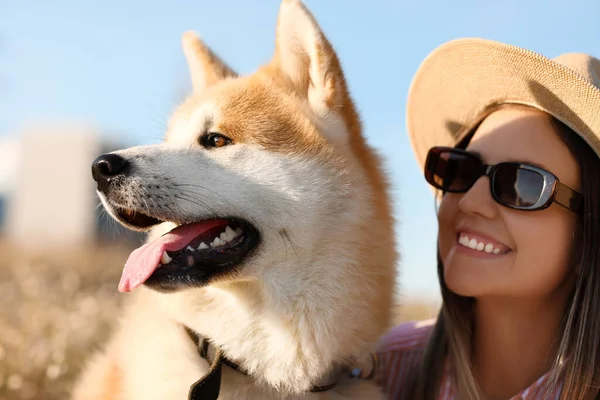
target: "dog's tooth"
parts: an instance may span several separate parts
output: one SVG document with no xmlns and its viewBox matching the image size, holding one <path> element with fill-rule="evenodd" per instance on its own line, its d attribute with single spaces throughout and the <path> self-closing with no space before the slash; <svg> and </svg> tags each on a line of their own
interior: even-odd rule
<svg viewBox="0 0 600 400">
<path fill-rule="evenodd" d="M 216 237 L 210 244 L 211 247 L 215 247 L 220 246 L 222 242 L 221 241 L 219 237 Z"/>
<path fill-rule="evenodd" d="M 219 237 L 222 242 L 225 243 L 229 242 L 232 239 L 227 232 L 222 232 Z"/>
<path fill-rule="evenodd" d="M 235 231 L 228 225 L 225 230 L 225 233 L 228 235 L 229 239 L 230 240 L 238 236 L 238 233 Z"/>
<path fill-rule="evenodd" d="M 240 227 L 236 227 L 234 231 L 236 235 L 237 236 L 241 235 L 243 231 Z"/>
<path fill-rule="evenodd" d="M 207 247 L 209 246 L 205 244 L 207 243 L 201 242 L 198 248 L 198 250 L 201 250 L 209 248 Z"/>
<path fill-rule="evenodd" d="M 195 251 L 195 249 L 188 245 L 186 248 L 186 250 L 194 252 L 192 251 Z"/>
<path fill-rule="evenodd" d="M 167 264 L 171 262 L 172 260 L 172 258 L 168 255 L 166 251 L 164 251 L 161 257 L 161 264 Z"/>
</svg>

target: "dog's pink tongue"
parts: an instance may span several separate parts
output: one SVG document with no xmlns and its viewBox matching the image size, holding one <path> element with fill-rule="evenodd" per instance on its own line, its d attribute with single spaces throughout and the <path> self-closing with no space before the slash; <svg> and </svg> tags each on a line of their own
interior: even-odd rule
<svg viewBox="0 0 600 400">
<path fill-rule="evenodd" d="M 143 284 L 152 274 L 157 269 L 164 251 L 176 251 L 181 250 L 197 237 L 210 229 L 228 223 L 223 220 L 211 220 L 204 222 L 180 226 L 172 230 L 166 234 L 148 243 L 133 251 L 126 262 L 118 287 L 119 292 L 128 292 Z"/>
</svg>

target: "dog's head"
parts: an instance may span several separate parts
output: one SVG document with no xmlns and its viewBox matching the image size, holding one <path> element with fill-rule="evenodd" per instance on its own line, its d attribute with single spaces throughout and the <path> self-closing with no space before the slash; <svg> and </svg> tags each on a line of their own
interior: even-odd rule
<svg viewBox="0 0 600 400">
<path fill-rule="evenodd" d="M 348 331 L 372 341 L 387 324 L 394 282 L 395 252 L 392 223 L 385 182 L 376 157 L 364 142 L 359 119 L 349 94 L 339 61 L 331 45 L 310 13 L 297 0 L 283 0 L 277 23 L 275 53 L 271 61 L 250 76 L 239 76 L 191 32 L 184 34 L 182 42 L 192 78 L 193 92 L 174 112 L 163 144 L 130 148 L 101 156 L 93 163 L 92 170 L 103 205 L 113 217 L 128 228 L 151 231 L 147 244 L 133 252 L 125 267 L 119 290 L 128 291 L 142 284 L 156 290 L 180 293 L 211 285 L 244 284 L 259 282 L 260 302 L 279 301 L 282 307 L 303 307 L 315 313 L 320 305 L 335 303 L 335 315 L 322 314 L 325 319 L 361 313 L 362 322 L 373 325 L 359 334 L 348 323 Z M 328 322 L 316 328 L 325 332 Z"/>
<path fill-rule="evenodd" d="M 350 98 L 338 59 L 332 47 L 307 10 L 295 1 L 283 1 L 276 34 L 276 51 L 272 61 L 252 75 L 240 77 L 191 32 L 184 33 L 182 42 L 192 77 L 193 93 L 173 114 L 164 143 L 152 146 L 141 146 L 100 156 L 93 164 L 92 171 L 101 200 L 110 214 L 125 226 L 138 230 L 154 230 L 153 238 L 178 225 L 173 231 L 151 242 L 132 255 L 121 283 L 121 290 L 130 290 L 143 283 L 159 290 L 175 290 L 192 286 L 202 286 L 216 280 L 257 277 L 268 267 L 275 267 L 283 261 L 317 253 L 333 239 L 351 241 L 357 217 L 374 210 L 359 210 L 352 207 L 373 207 L 367 198 L 374 195 L 373 187 L 364 187 L 371 178 L 359 160 L 362 143 L 358 118 Z"/>
</svg>

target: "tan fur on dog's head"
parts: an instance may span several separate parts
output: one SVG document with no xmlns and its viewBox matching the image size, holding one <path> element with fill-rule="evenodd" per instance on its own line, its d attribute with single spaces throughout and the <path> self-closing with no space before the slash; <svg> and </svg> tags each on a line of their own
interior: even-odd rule
<svg viewBox="0 0 600 400">
<path fill-rule="evenodd" d="M 358 114 L 352 101 L 337 55 L 309 11 L 297 0 L 283 0 L 278 17 L 275 54 L 270 62 L 251 75 L 240 77 L 192 32 L 184 33 L 182 43 L 192 78 L 193 92 L 172 116 L 164 144 L 143 146 L 116 152 L 132 162 L 134 175 L 122 180 L 117 194 L 101 196 L 105 205 L 139 209 L 167 222 L 153 229 L 150 240 L 179 224 L 219 215 L 239 215 L 257 226 L 261 234 L 261 243 L 254 255 L 233 273 L 215 280 L 208 285 L 164 294 L 140 287 L 135 307 L 157 307 L 173 321 L 189 326 L 222 348 L 227 356 L 235 360 L 259 383 L 291 393 L 304 392 L 333 366 L 368 354 L 389 325 L 394 298 L 396 251 L 391 206 L 380 160 L 365 142 Z M 198 147 L 198 139 L 208 132 L 217 132 L 230 140 L 225 146 L 206 150 Z M 138 342 L 154 336 L 139 326 L 129 327 L 132 337 L 138 332 Z M 167 204 L 155 199 L 168 197 L 172 201 Z M 168 184 L 160 180 L 165 173 L 170 178 Z"/>
</svg>

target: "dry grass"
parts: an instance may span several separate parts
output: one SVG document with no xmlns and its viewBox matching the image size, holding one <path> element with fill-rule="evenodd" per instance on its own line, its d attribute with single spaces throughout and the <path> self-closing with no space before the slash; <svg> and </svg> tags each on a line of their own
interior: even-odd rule
<svg viewBox="0 0 600 400">
<path fill-rule="evenodd" d="M 120 301 L 116 288 L 123 263 L 130 249 L 111 246 L 89 248 L 87 252 L 64 252 L 67 256 L 56 255 L 49 257 L 33 256 L 3 244 L 0 249 L 2 256 L 0 263 L 0 400 L 40 399 L 51 400 L 68 398 L 68 390 L 85 356 L 106 338 Z"/>
<path fill-rule="evenodd" d="M 119 296 L 116 287 L 121 272 L 121 268 L 131 249 L 127 246 L 88 246 L 85 251 L 71 252 L 63 251 L 61 255 L 34 256 L 0 243 L 1 258 L 0 263 L 0 400 L 42 399 L 47 400 L 67 399 L 69 390 L 86 356 L 106 339 L 114 322 L 114 318 L 123 296 Z M 434 314 L 431 305 L 407 299 L 399 310 L 399 320 L 428 318 Z"/>
</svg>

